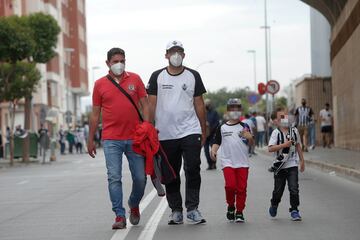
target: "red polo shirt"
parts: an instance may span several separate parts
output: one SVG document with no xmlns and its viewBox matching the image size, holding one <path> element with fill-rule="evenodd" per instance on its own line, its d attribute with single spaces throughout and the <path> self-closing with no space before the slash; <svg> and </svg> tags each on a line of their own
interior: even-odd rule
<svg viewBox="0 0 360 240">
<path fill-rule="evenodd" d="M 102 117 L 102 140 L 127 140 L 132 139 L 135 131 L 135 126 L 140 122 L 139 117 L 134 107 L 126 96 L 120 92 L 118 88 L 105 76 L 96 81 L 94 87 L 92 99 L 93 101 L 93 106 L 97 106 L 101 107 Z M 124 72 L 123 78 L 120 83 L 120 85 L 133 99 L 135 103 L 139 103 L 139 100 L 147 95 L 144 85 L 141 79 L 137 74 L 129 72 Z"/>
</svg>

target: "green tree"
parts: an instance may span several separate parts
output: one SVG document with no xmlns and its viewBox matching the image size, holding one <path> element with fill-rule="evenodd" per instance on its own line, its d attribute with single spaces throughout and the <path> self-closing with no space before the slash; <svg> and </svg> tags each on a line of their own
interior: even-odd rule
<svg viewBox="0 0 360 240">
<path fill-rule="evenodd" d="M 18 100 L 25 98 L 25 119 L 24 126 L 26 130 L 30 130 L 30 123 L 31 101 L 32 95 L 41 76 L 35 68 L 35 63 L 45 63 L 51 59 L 56 54 L 54 50 L 56 46 L 58 34 L 60 33 L 60 28 L 55 20 L 52 16 L 41 13 L 36 13 L 31 15 L 18 17 L 19 16 L 3 17 L 0 18 L 0 75 L 0 95 L 4 101 L 9 101 L 12 105 L 12 111 L 14 113 Z M 29 137 L 24 140 L 24 154 L 23 159 L 27 162 L 29 151 Z M 12 164 L 13 162 L 13 136 L 12 134 L 10 146 L 10 158 Z M 12 115 L 12 122 L 14 122 L 14 115 Z M 13 134 L 13 123 L 11 130 Z M 20 80 L 24 80 L 26 83 Z"/>
<path fill-rule="evenodd" d="M 27 57 L 27 61 L 34 63 L 45 63 L 52 59 L 56 54 L 55 50 L 58 38 L 58 34 L 60 33 L 60 28 L 57 23 L 55 19 L 51 16 L 46 14 L 40 13 L 36 13 L 28 16 L 27 19 L 26 24 L 33 40 L 35 44 L 33 48 L 32 54 Z M 32 96 L 34 89 L 31 93 L 30 90 L 25 96 L 25 109 L 24 128 L 29 131 L 30 127 L 31 107 Z M 28 161 L 29 157 L 29 136 L 24 141 L 24 155 L 23 157 L 24 161 Z"/>
</svg>

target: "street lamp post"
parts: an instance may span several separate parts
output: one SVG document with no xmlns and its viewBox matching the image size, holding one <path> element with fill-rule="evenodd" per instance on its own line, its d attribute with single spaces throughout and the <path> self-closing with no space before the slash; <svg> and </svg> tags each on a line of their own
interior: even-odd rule
<svg viewBox="0 0 360 240">
<path fill-rule="evenodd" d="M 70 114 L 71 112 L 69 109 L 69 85 L 70 75 L 71 69 L 70 71 L 71 63 L 71 53 L 75 51 L 75 49 L 73 48 L 64 48 L 64 52 L 66 53 L 66 65 L 68 69 L 67 70 L 68 73 L 66 77 L 65 76 L 66 92 L 66 105 L 65 120 L 68 128 L 69 130 L 69 126 L 71 118 Z"/>
<path fill-rule="evenodd" d="M 92 83 L 90 87 L 93 88 L 95 80 L 95 70 L 100 69 L 100 67 L 98 66 L 94 66 L 90 69 L 92 69 Z"/>
<path fill-rule="evenodd" d="M 210 64 L 215 62 L 212 60 L 208 60 L 206 61 L 205 61 L 199 64 L 195 69 L 196 70 L 198 70 L 200 67 L 201 66 L 205 64 Z"/>
<path fill-rule="evenodd" d="M 254 76 L 254 90 L 256 93 L 257 89 L 257 84 L 256 69 L 256 50 L 249 50 L 246 52 L 253 54 L 253 60 Z"/>
<path fill-rule="evenodd" d="M 269 75 L 268 54 L 268 36 L 267 29 L 268 31 L 267 14 L 267 0 L 264 0 L 264 21 L 265 43 L 265 50 L 266 74 L 266 86 L 268 83 L 269 79 Z M 268 122 L 269 124 L 268 98 L 268 94 L 266 90 L 266 129 L 266 138 L 269 139 Z"/>
</svg>

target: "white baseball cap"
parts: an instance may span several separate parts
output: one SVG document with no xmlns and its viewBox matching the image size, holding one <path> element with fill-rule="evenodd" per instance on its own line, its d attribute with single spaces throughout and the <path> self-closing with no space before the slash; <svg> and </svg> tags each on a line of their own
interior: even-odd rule
<svg viewBox="0 0 360 240">
<path fill-rule="evenodd" d="M 180 41 L 174 40 L 172 41 L 171 41 L 167 44 L 166 49 L 167 50 L 168 50 L 174 47 L 178 47 L 182 49 L 184 49 L 183 45 Z"/>
</svg>

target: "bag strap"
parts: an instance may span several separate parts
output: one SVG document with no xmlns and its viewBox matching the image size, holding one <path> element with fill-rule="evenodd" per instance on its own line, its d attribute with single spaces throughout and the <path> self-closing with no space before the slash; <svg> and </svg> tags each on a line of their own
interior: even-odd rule
<svg viewBox="0 0 360 240">
<path fill-rule="evenodd" d="M 277 136 L 277 145 L 285 143 L 284 142 L 284 135 L 282 131 L 281 132 L 280 128 L 277 128 L 279 132 Z M 282 153 L 282 149 L 278 151 L 277 152 L 277 156 L 278 156 Z"/>
<path fill-rule="evenodd" d="M 132 104 L 136 110 L 140 119 L 143 122 L 144 121 L 142 116 L 136 104 L 129 94 L 117 83 L 116 82 L 111 75 L 108 74 L 106 77 L 107 77 L 107 79 L 111 81 L 120 91 L 120 92 L 126 96 Z"/>
</svg>

